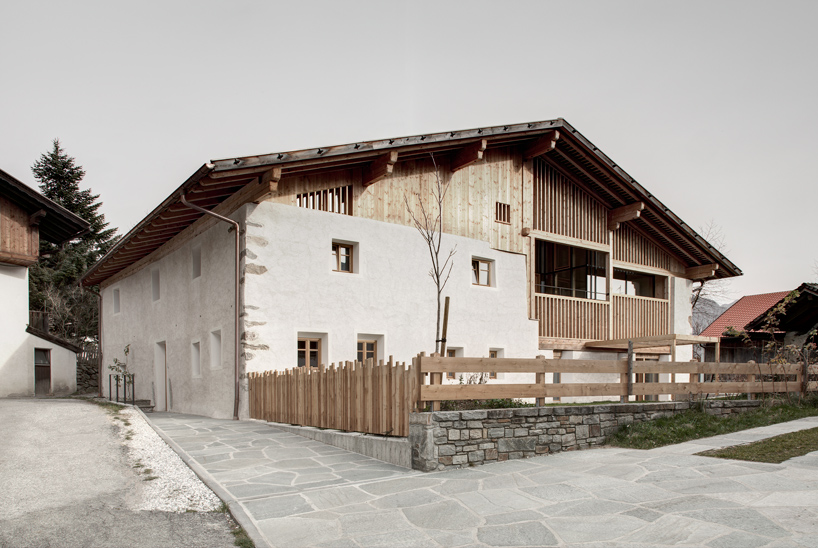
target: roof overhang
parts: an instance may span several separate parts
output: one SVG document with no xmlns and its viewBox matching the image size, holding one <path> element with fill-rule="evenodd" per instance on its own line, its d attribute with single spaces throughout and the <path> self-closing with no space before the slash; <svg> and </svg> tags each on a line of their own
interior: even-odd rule
<svg viewBox="0 0 818 548">
<path fill-rule="evenodd" d="M 365 184 L 377 181 L 390 172 L 393 163 L 425 158 L 430 154 L 454 156 L 453 164 L 464 166 L 480 158 L 486 149 L 515 146 L 546 155 L 565 169 L 574 164 L 580 167 L 571 172 L 611 209 L 645 201 L 645 211 L 633 222 L 684 260 L 687 268 L 708 267 L 707 271 L 721 277 L 740 275 L 741 271 L 617 166 L 563 119 L 544 121 L 378 140 L 294 151 L 216 160 L 203 165 L 166 199 L 127 234 L 82 277 L 83 285 L 97 285 L 150 255 L 204 215 L 181 204 L 181 195 L 205 209 L 222 208 L 229 198 L 232 209 L 267 195 L 282 177 L 313 172 L 361 168 Z M 221 215 L 233 212 L 221 210 Z"/>
<path fill-rule="evenodd" d="M 0 170 L 0 192 L 5 197 L 32 216 L 31 222 L 39 225 L 39 238 L 58 244 L 85 234 L 89 229 L 89 223 L 26 185 L 14 177 L 4 171 Z"/>
</svg>

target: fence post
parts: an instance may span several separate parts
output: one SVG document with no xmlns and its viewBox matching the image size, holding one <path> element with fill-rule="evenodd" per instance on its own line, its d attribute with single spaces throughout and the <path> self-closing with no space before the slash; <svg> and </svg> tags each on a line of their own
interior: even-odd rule
<svg viewBox="0 0 818 548">
<path fill-rule="evenodd" d="M 539 360 L 542 360 L 542 365 L 538 364 L 542 369 L 536 373 L 536 379 L 535 381 L 537 385 L 542 385 L 543 389 L 545 388 L 545 370 L 547 362 L 545 360 L 545 355 L 538 355 L 535 357 Z M 536 404 L 539 408 L 545 405 L 545 396 L 536 398 Z"/>
<path fill-rule="evenodd" d="M 634 360 L 633 341 L 629 339 L 628 344 L 628 369 L 627 398 L 628 402 L 632 394 L 633 388 L 633 374 Z"/>
<path fill-rule="evenodd" d="M 430 372 L 430 385 L 442 385 L 442 378 L 443 374 L 440 372 Z M 438 400 L 434 400 L 432 403 L 432 411 L 440 411 L 441 406 L 441 402 Z M 440 357 L 440 353 L 433 353 L 431 357 Z"/>
</svg>

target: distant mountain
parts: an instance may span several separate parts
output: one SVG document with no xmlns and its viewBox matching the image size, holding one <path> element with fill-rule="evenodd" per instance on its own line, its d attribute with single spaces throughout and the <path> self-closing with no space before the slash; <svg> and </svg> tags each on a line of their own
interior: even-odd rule
<svg viewBox="0 0 818 548">
<path fill-rule="evenodd" d="M 699 334 L 734 303 L 720 304 L 713 300 L 703 297 L 699 300 L 692 314 L 692 326 L 694 334 Z"/>
</svg>

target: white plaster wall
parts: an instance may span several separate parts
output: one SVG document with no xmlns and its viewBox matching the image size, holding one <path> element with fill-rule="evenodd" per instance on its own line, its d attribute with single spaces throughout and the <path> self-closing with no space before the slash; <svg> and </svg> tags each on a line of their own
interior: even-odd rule
<svg viewBox="0 0 818 548">
<path fill-rule="evenodd" d="M 672 295 L 673 301 L 672 306 L 673 314 L 671 326 L 671 332 L 675 334 L 686 335 L 692 335 L 692 313 L 691 302 L 693 282 L 687 279 L 674 277 L 672 280 Z M 676 361 L 688 361 L 692 359 L 693 355 L 692 351 L 693 347 L 689 345 L 677 346 L 676 355 Z M 677 375 L 677 379 L 681 382 L 689 376 L 686 375 Z"/>
<path fill-rule="evenodd" d="M 0 315 L 0 363 L 0 397 L 17 396 L 34 396 L 35 389 L 34 348 L 51 350 L 51 381 L 52 393 L 56 395 L 70 394 L 76 391 L 76 353 L 26 332 L 29 316 L 28 270 L 24 267 L 0 264 L 0 297 L 4 303 Z"/>
<path fill-rule="evenodd" d="M 322 334 L 325 363 L 355 360 L 357 339 L 360 334 L 381 335 L 384 347 L 379 353 L 406 362 L 421 351 L 431 353 L 434 349 L 436 306 L 435 286 L 428 274 L 431 259 L 425 243 L 414 228 L 267 202 L 248 208 L 247 249 L 245 291 L 247 371 L 291 368 L 297 364 L 297 339 L 300 333 Z M 492 250 L 488 244 L 466 238 L 444 235 L 443 253 L 455 245 L 454 269 L 443 294 L 451 297 L 447 345 L 462 348 L 464 356 L 488 356 L 489 349 L 502 349 L 504 357 L 535 357 L 538 353 L 537 321 L 528 320 L 525 256 Z M 355 274 L 332 272 L 331 247 L 333 240 L 355 243 Z M 495 287 L 473 286 L 471 279 L 471 257 L 493 260 Z"/>
<path fill-rule="evenodd" d="M 165 342 L 169 387 L 168 410 L 224 418 L 233 417 L 234 265 L 234 234 L 225 223 L 218 223 L 168 255 L 102 290 L 104 366 L 102 383 L 104 394 L 108 394 L 108 366 L 116 359 L 127 362 L 129 371 L 135 372 L 136 398 L 157 402 L 157 391 L 162 389 L 161 382 L 157 385 L 154 368 L 156 343 Z M 211 370 L 209 336 L 213 330 L 221 330 L 222 346 L 217 368 Z M 191 362 L 191 344 L 200 341 L 201 376 L 194 377 Z M 192 280 L 192 249 L 201 246 L 201 277 Z M 152 271 L 158 269 L 160 278 L 160 300 L 152 300 Z M 113 290 L 120 292 L 120 313 L 114 314 Z M 129 353 L 126 359 L 124 348 L 129 345 Z"/>
</svg>

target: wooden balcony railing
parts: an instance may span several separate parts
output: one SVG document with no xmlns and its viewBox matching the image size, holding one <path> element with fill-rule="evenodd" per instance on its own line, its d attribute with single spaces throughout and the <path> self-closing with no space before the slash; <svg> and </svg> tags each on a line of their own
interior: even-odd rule
<svg viewBox="0 0 818 548">
<path fill-rule="evenodd" d="M 669 318 L 670 308 L 668 300 L 644 297 L 614 294 L 613 299 L 613 339 L 620 339 L 661 335 L 670 333 L 670 323 Z"/>
<path fill-rule="evenodd" d="M 599 301 L 543 294 L 535 294 L 534 310 L 535 318 L 539 320 L 539 336 L 553 338 L 567 338 L 601 340 L 609 339 L 609 311 L 610 303 L 603 301 Z"/>
</svg>

